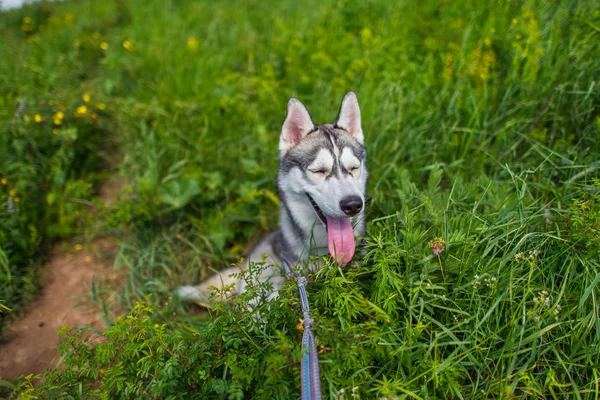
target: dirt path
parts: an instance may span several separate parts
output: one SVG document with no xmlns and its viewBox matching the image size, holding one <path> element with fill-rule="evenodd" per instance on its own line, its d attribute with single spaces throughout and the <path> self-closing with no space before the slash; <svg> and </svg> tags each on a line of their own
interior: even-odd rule
<svg viewBox="0 0 600 400">
<path fill-rule="evenodd" d="M 105 328 L 94 304 L 90 300 L 92 278 L 96 281 L 110 279 L 112 275 L 112 261 L 116 246 L 107 239 L 97 239 L 90 246 L 80 250 L 66 249 L 64 244 L 56 245 L 50 255 L 49 260 L 42 269 L 41 290 L 36 300 L 27 307 L 22 319 L 13 322 L 8 333 L 0 339 L 0 380 L 13 380 L 21 375 L 36 374 L 43 372 L 47 367 L 56 365 L 59 360 L 57 346 L 59 338 L 56 332 L 62 327 L 68 325 L 72 328 L 89 326 L 102 332 Z M 108 184 L 103 189 L 100 198 L 106 203 L 110 203 L 118 185 Z M 101 340 L 101 335 L 89 333 L 93 340 Z"/>
<path fill-rule="evenodd" d="M 58 339 L 57 330 L 66 325 L 75 328 L 86 325 L 102 331 L 104 327 L 95 308 L 89 301 L 92 278 L 98 279 L 112 269 L 97 257 L 99 256 L 83 250 L 71 255 L 57 245 L 50 256 L 50 260 L 44 266 L 42 282 L 43 287 L 37 299 L 27 307 L 23 318 L 12 323 L 9 332 L 5 337 L 9 342 L 0 346 L 0 379 L 12 380 L 20 375 L 37 374 L 49 366 L 55 365 L 59 355 L 57 348 Z"/>
</svg>

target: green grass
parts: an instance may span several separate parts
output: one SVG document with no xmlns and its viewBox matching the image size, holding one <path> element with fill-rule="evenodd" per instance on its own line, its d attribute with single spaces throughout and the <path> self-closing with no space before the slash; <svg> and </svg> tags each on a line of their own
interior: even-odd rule
<svg viewBox="0 0 600 400">
<path fill-rule="evenodd" d="M 600 130 L 598 77 L 600 73 L 600 12 L 592 1 L 518 2 L 423 1 L 418 3 L 309 1 L 149 2 L 133 1 L 109 3 L 87 2 L 48 4 L 2 14 L 0 25 L 12 33 L 3 45 L 13 55 L 0 62 L 0 78 L 9 89 L 3 95 L 2 122 L 10 126 L 18 99 L 48 100 L 57 91 L 69 100 L 66 106 L 74 116 L 86 92 L 92 97 L 87 116 L 99 101 L 107 105 L 95 122 L 71 116 L 65 125 L 87 133 L 67 146 L 75 152 L 66 178 L 97 184 L 96 146 L 119 149 L 115 173 L 127 181 L 117 205 L 102 208 L 92 232 L 116 235 L 122 243 L 114 265 L 125 277 L 123 289 L 98 288 L 103 317 L 112 325 L 106 333 L 108 343 L 90 347 L 72 335 L 62 347 L 68 369 L 48 371 L 45 384 L 36 389 L 21 387 L 22 395 L 88 398 L 92 395 L 173 398 L 298 398 L 300 341 L 298 305 L 293 285 L 271 306 L 259 308 L 264 321 L 249 316 L 245 304 L 262 291 L 258 288 L 203 317 L 172 297 L 176 286 L 195 282 L 238 259 L 252 241 L 277 224 L 275 189 L 278 134 L 289 96 L 301 98 L 319 123 L 333 120 L 343 94 L 352 89 L 359 97 L 369 158 L 369 227 L 361 262 L 343 270 L 329 264 L 309 280 L 326 398 L 600 398 L 599 238 L 600 200 L 598 135 Z M 63 149 L 45 141 L 52 129 L 49 109 L 46 117 L 29 140 L 40 148 L 40 156 L 22 162 L 37 178 L 20 178 L 24 182 L 51 181 L 39 162 Z M 58 223 L 64 234 L 45 234 L 44 240 L 92 231 L 83 211 L 70 221 L 52 207 L 37 220 Z M 119 306 L 135 310 L 128 318 L 116 318 L 107 299 L 116 293 Z M 436 236 L 445 239 L 446 247 L 438 260 L 427 246 Z M 67 182 L 51 186 L 36 182 L 44 193 L 64 193 Z M 36 32 L 22 32 L 23 17 L 35 15 Z M 15 162 L 0 164 L 2 173 L 14 181 L 20 172 L 3 172 Z M 24 111 L 31 119 L 36 110 Z"/>
</svg>

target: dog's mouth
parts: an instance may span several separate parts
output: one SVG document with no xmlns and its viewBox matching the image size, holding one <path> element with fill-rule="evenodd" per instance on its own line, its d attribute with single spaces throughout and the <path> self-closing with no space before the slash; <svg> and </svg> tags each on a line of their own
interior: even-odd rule
<svg viewBox="0 0 600 400">
<path fill-rule="evenodd" d="M 311 196 L 307 193 L 306 194 L 315 212 L 319 218 L 323 223 L 327 230 L 327 223 L 325 214 L 323 212 Z"/>
<path fill-rule="evenodd" d="M 325 226 L 328 237 L 328 248 L 330 253 L 335 260 L 344 264 L 347 264 L 352 258 L 355 251 L 355 245 L 354 234 L 350 220 L 350 218 L 338 218 L 329 216 L 325 214 L 310 195 L 307 192 L 306 194 L 316 214 Z"/>
</svg>

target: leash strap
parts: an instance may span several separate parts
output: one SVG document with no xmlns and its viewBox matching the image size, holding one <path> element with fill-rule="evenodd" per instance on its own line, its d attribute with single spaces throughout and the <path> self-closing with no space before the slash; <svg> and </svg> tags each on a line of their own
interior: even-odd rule
<svg viewBox="0 0 600 400">
<path fill-rule="evenodd" d="M 314 322 L 309 313 L 309 304 L 305 286 L 307 282 L 306 278 L 293 271 L 290 264 L 285 257 L 282 257 L 284 265 L 288 274 L 296 277 L 300 297 L 300 301 L 303 314 L 303 326 L 301 372 L 301 400 L 322 400 L 320 370 L 316 345 L 316 340 L 311 328 Z"/>
</svg>

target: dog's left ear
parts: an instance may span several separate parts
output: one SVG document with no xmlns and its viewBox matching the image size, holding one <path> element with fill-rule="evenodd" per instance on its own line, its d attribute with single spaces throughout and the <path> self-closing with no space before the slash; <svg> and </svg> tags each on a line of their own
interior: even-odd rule
<svg viewBox="0 0 600 400">
<path fill-rule="evenodd" d="M 361 144 L 364 142 L 364 138 L 361 125 L 361 114 L 357 98 L 354 92 L 348 92 L 345 96 L 341 104 L 339 113 L 337 118 L 335 121 L 334 126 L 345 130 Z"/>
</svg>

